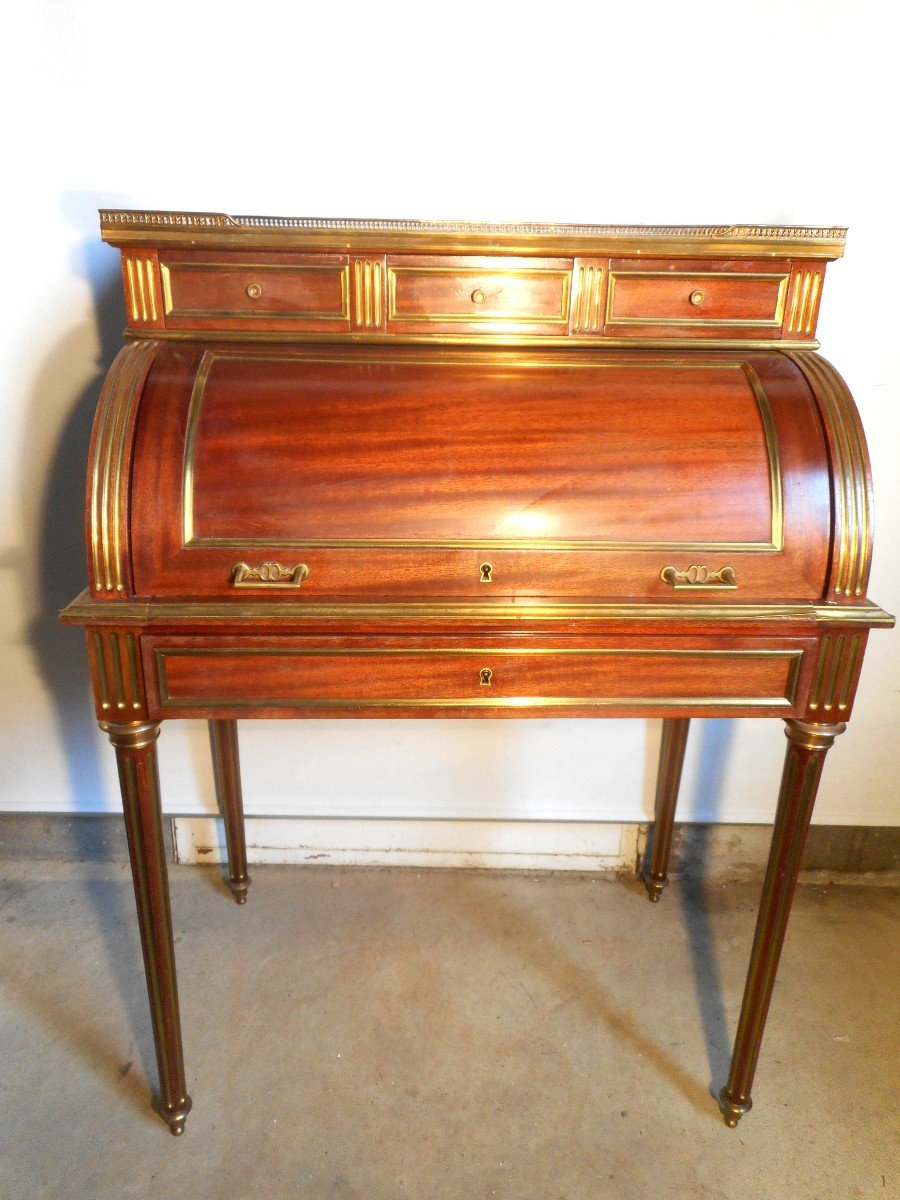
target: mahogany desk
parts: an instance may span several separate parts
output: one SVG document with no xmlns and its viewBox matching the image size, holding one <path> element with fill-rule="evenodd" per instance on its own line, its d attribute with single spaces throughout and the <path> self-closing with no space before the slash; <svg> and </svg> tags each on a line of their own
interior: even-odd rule
<svg viewBox="0 0 900 1200">
<path fill-rule="evenodd" d="M 162 1117 L 179 1135 L 191 1105 L 185 1084 L 155 744 L 163 719 L 209 719 L 235 900 L 247 900 L 247 870 L 235 721 L 243 717 L 655 717 L 664 719 L 654 842 L 644 875 L 651 900 L 663 890 L 689 719 L 693 716 L 784 718 L 788 748 L 732 1066 L 720 1100 L 728 1126 L 745 1114 L 824 755 L 849 718 L 870 630 L 893 620 L 867 599 L 872 524 L 868 457 L 856 408 L 839 374 L 814 352 L 825 265 L 843 253 L 841 228 L 512 226 L 335 221 L 119 211 L 101 213 L 103 238 L 121 250 L 129 329 L 99 399 L 90 458 L 87 513 L 90 588 L 62 616 L 86 629 L 97 716 L 117 754 L 158 1063 Z"/>
</svg>

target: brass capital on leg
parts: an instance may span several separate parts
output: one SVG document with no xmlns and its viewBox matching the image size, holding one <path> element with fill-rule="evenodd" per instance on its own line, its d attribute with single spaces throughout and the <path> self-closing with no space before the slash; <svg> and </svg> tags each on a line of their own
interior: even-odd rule
<svg viewBox="0 0 900 1200">
<path fill-rule="evenodd" d="M 720 1105 L 726 1125 L 733 1128 L 752 1105 L 751 1090 L 803 852 L 826 753 L 836 738 L 845 728 L 844 723 L 820 724 L 790 719 L 785 722 L 788 743 L 766 874 L 762 891 L 751 957 L 728 1081 L 719 1093 Z"/>
<path fill-rule="evenodd" d="M 175 1136 L 182 1134 L 191 1103 L 186 1087 L 181 1036 L 173 938 L 156 753 L 159 725 L 148 722 L 119 723 L 101 722 L 101 727 L 109 736 L 116 753 L 156 1054 L 160 1089 L 159 1112 Z"/>
</svg>

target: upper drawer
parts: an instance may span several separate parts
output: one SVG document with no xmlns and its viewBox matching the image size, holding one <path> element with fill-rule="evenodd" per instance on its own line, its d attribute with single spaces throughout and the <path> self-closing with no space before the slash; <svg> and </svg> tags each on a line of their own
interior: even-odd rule
<svg viewBox="0 0 900 1200">
<path fill-rule="evenodd" d="M 491 334 L 506 333 L 565 335 L 568 330 L 572 261 L 567 259 L 556 259 L 395 256 L 386 258 L 388 330 L 409 333 Z"/>
<path fill-rule="evenodd" d="M 709 261 L 613 260 L 610 265 L 605 322 L 606 335 L 647 338 L 651 336 L 721 338 L 740 336 L 780 338 L 790 271 L 790 262 Z"/>
<path fill-rule="evenodd" d="M 176 254 L 160 254 L 160 270 L 165 326 L 170 329 L 211 329 L 243 330 L 264 328 L 291 332 L 349 330 L 349 264 L 347 256 L 332 255 L 210 254 L 180 251 Z"/>
</svg>

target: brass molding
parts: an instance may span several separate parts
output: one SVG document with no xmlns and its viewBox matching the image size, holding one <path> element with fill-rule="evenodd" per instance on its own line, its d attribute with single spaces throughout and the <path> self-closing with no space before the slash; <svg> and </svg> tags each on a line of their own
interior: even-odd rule
<svg viewBox="0 0 900 1200">
<path fill-rule="evenodd" d="M 120 723 L 102 720 L 99 724 L 101 729 L 106 732 L 113 746 L 119 749 L 135 751 L 149 746 L 158 739 L 160 731 L 159 723 L 150 722 Z"/>
<path fill-rule="evenodd" d="M 872 535 L 871 503 L 868 458 L 859 415 L 846 384 L 829 362 L 812 353 L 791 353 L 790 357 L 801 369 L 821 408 L 833 457 L 833 488 L 836 522 L 836 548 L 828 586 L 833 595 L 849 599 L 864 596 L 869 573 Z"/>
<path fill-rule="evenodd" d="M 203 342 L 279 343 L 329 345 L 434 345 L 467 346 L 499 349 L 525 347 L 622 350 L 639 348 L 682 352 L 694 350 L 758 350 L 807 351 L 819 349 L 820 342 L 813 340 L 796 341 L 760 338 L 680 338 L 608 337 L 598 333 L 590 336 L 568 335 L 533 335 L 492 332 L 462 333 L 353 332 L 347 333 L 265 331 L 245 330 L 203 330 Z M 129 340 L 138 340 L 148 337 L 179 341 L 198 341 L 198 330 L 155 330 L 147 332 L 127 327 L 122 336 Z"/>
<path fill-rule="evenodd" d="M 245 247 L 324 248 L 402 252 L 437 250 L 460 253 L 548 253 L 559 249 L 588 254 L 622 254 L 630 250 L 650 254 L 718 254 L 836 259 L 843 254 L 846 232 L 844 227 L 802 227 L 745 225 L 633 226 L 574 224 L 462 222 L 412 220 L 291 218 L 168 211 L 100 210 L 102 239 L 114 244 L 141 243 L 152 245 L 182 244 L 196 246 L 211 244 Z"/>
<path fill-rule="evenodd" d="M 371 620 L 434 620 L 569 621 L 574 620 L 719 622 L 770 622 L 776 627 L 789 622 L 871 628 L 892 628 L 896 618 L 872 603 L 841 606 L 834 604 L 676 604 L 605 602 L 553 603 L 524 603 L 500 600 L 485 602 L 466 601 L 344 602 L 206 599 L 184 600 L 160 598 L 111 602 L 94 599 L 86 590 L 61 612 L 61 620 L 66 624 L 130 625 L 184 625 L 196 621 L 302 623 L 314 621 Z"/>
<path fill-rule="evenodd" d="M 844 732 L 847 724 L 841 723 L 822 724 L 806 722 L 796 719 L 785 719 L 785 735 L 792 744 L 804 749 L 826 751 L 832 746 L 837 736 Z"/>
<path fill-rule="evenodd" d="M 302 354 L 271 353 L 262 355 L 239 351 L 205 349 L 195 377 L 188 408 L 182 468 L 182 543 L 185 548 L 212 548 L 238 551 L 255 550 L 350 549 L 448 549 L 502 550 L 655 552 L 669 554 L 689 554 L 777 553 L 783 549 L 782 474 L 774 420 L 768 400 L 757 374 L 749 363 L 735 359 L 702 363 L 704 369 L 742 372 L 750 387 L 763 425 L 770 483 L 771 529 L 769 541 L 751 542 L 646 542 L 551 539 L 487 539 L 319 538 L 255 538 L 198 536 L 194 523 L 194 462 L 203 397 L 209 375 L 217 359 L 284 361 L 301 360 L 318 363 L 383 365 L 387 360 L 376 355 L 355 354 L 351 357 L 313 348 Z M 696 370 L 698 365 L 685 355 L 636 364 L 627 354 L 599 360 L 584 356 L 574 359 L 562 354 L 558 360 L 542 356 L 514 362 L 517 369 L 545 369 L 550 365 L 564 365 L 566 369 L 599 369 L 634 366 L 636 370 Z M 472 357 L 452 353 L 431 357 L 402 352 L 389 358 L 393 364 L 472 365 Z"/>
<path fill-rule="evenodd" d="M 99 592 L 122 594 L 126 589 L 129 561 L 127 518 L 128 478 L 130 474 L 130 451 L 136 413 L 143 384 L 161 344 L 155 340 L 129 343 L 117 356 L 102 389 L 94 426 L 89 484 L 91 577 L 94 587 Z"/>
</svg>

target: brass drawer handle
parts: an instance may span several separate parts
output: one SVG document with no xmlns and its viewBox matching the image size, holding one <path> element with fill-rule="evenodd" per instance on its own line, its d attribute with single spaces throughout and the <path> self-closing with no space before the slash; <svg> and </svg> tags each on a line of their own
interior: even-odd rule
<svg viewBox="0 0 900 1200">
<path fill-rule="evenodd" d="M 476 304 L 482 304 L 485 302 L 486 296 L 485 292 L 481 289 L 477 289 L 472 292 L 471 297 L 472 302 Z"/>
<path fill-rule="evenodd" d="M 287 568 L 276 562 L 267 561 L 254 568 L 245 563 L 238 563 L 232 568 L 231 579 L 233 587 L 299 588 L 309 574 L 309 570 L 306 564 L 299 564 Z"/>
<path fill-rule="evenodd" d="M 705 299 L 704 293 L 699 289 L 692 292 L 689 297 L 690 303 L 694 306 L 699 306 L 703 304 Z"/>
<path fill-rule="evenodd" d="M 247 296 L 252 299 L 257 299 L 261 296 L 262 290 L 260 283 L 249 283 L 246 289 Z"/>
<path fill-rule="evenodd" d="M 480 670 L 479 677 L 480 686 L 490 686 L 492 678 L 492 670 L 489 668 L 484 668 Z"/>
<path fill-rule="evenodd" d="M 704 565 L 693 565 L 682 571 L 671 565 L 663 568 L 660 573 L 660 577 L 663 582 L 675 588 L 699 588 L 732 589 L 737 587 L 735 572 L 732 567 L 726 565 L 714 571 Z"/>
</svg>

